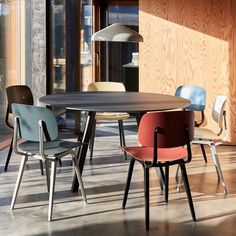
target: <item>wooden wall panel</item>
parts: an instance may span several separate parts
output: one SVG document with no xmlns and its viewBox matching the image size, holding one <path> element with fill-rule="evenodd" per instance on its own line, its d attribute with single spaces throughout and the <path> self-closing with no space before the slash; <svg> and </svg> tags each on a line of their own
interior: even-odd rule
<svg viewBox="0 0 236 236">
<path fill-rule="evenodd" d="M 19 49 L 18 36 L 19 36 L 17 30 L 17 2 L 15 2 L 11 1 L 10 3 L 9 1 L 9 6 L 10 12 L 8 13 L 10 14 L 5 17 L 6 21 L 6 37 L 5 42 L 6 48 L 5 46 L 6 54 L 6 87 L 11 85 L 14 84 L 20 84 L 19 71 L 18 55 L 17 53 Z"/>
<path fill-rule="evenodd" d="M 140 16 L 140 32 L 144 38 L 144 42 L 140 44 L 140 90 L 146 92 L 154 92 L 159 93 L 174 94 L 176 87 L 180 85 L 197 85 L 205 87 L 207 92 L 206 120 L 205 125 L 215 129 L 216 127 L 214 123 L 211 119 L 211 110 L 215 97 L 219 94 L 223 94 L 229 96 L 227 104 L 227 120 L 229 131 L 228 140 L 236 143 L 236 55 L 236 1 L 231 0 L 139 0 Z"/>
</svg>

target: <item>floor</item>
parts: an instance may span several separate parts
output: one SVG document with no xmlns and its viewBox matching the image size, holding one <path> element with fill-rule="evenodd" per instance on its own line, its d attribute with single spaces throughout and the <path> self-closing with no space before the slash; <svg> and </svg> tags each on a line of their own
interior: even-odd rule
<svg viewBox="0 0 236 236">
<path fill-rule="evenodd" d="M 8 172 L 4 172 L 3 168 L 8 149 L 0 151 L 0 235 L 80 235 L 84 236 L 99 235 L 137 235 L 180 235 L 223 236 L 235 235 L 236 211 L 236 146 L 223 146 L 218 148 L 221 163 L 229 193 L 224 197 L 222 185 L 218 183 L 216 174 L 208 149 L 206 150 L 208 155 L 208 161 L 206 165 L 198 147 L 193 145 L 193 160 L 187 167 L 197 219 L 196 224 L 192 221 L 184 189 L 179 194 L 176 189 L 175 167 L 171 168 L 170 177 L 170 188 L 169 203 L 165 204 L 163 193 L 159 185 L 155 170 L 151 170 L 151 214 L 150 231 L 146 233 L 144 219 L 143 174 L 140 164 L 135 166 L 131 190 L 125 211 L 121 207 L 129 161 L 124 159 L 122 152 L 118 149 L 119 143 L 116 124 L 110 123 L 99 125 L 95 145 L 94 159 L 92 165 L 87 160 L 83 174 L 83 179 L 89 204 L 84 205 L 80 192 L 75 194 L 70 192 L 72 178 L 74 173 L 68 157 L 62 161 L 62 167 L 58 166 L 57 176 L 55 202 L 52 222 L 47 222 L 48 198 L 45 177 L 40 174 L 38 161 L 30 160 L 27 166 L 14 210 L 9 210 L 20 161 L 20 157 L 13 154 Z M 125 129 L 127 145 L 135 145 L 137 141 L 135 122 L 131 120 L 125 123 Z"/>
</svg>

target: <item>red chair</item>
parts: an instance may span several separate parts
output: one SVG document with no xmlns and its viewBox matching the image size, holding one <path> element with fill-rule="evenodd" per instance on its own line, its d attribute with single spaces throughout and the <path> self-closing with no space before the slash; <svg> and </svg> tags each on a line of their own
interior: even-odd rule
<svg viewBox="0 0 236 236">
<path fill-rule="evenodd" d="M 194 111 L 173 111 L 171 112 L 153 112 L 145 114 L 142 118 L 139 126 L 138 137 L 141 146 L 131 147 L 123 147 L 122 149 L 130 155 L 131 159 L 127 179 L 123 202 L 123 209 L 125 209 L 132 175 L 134 165 L 136 160 L 143 166 L 144 172 L 144 183 L 145 205 L 145 213 L 146 229 L 149 230 L 149 169 L 153 167 L 165 167 L 165 201 L 168 202 L 168 190 L 169 166 L 174 165 L 180 165 L 180 166 L 187 195 L 190 209 L 193 220 L 196 221 L 195 213 L 190 189 L 186 171 L 185 164 L 190 162 L 192 157 L 190 143 L 194 137 Z"/>
</svg>

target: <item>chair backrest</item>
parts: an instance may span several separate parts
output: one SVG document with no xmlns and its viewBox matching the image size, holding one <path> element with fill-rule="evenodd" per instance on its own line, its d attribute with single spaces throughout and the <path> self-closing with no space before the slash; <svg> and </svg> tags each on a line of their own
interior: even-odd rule
<svg viewBox="0 0 236 236">
<path fill-rule="evenodd" d="M 12 113 L 12 109 L 11 107 L 12 103 L 17 103 L 22 104 L 33 105 L 33 96 L 31 90 L 28 86 L 24 85 L 13 85 L 15 86 L 10 86 L 6 88 L 6 91 L 8 103 L 9 113 Z"/>
<path fill-rule="evenodd" d="M 15 86 L 10 86 L 6 88 L 7 99 L 8 101 L 7 109 L 5 119 L 6 124 L 11 128 L 13 128 L 13 123 L 14 122 L 10 121 L 9 116 L 12 112 L 12 106 L 11 108 L 12 103 L 17 103 L 24 104 L 33 105 L 33 96 L 31 91 L 29 87 L 25 85 L 13 85 Z"/>
<path fill-rule="evenodd" d="M 103 92 L 108 91 L 106 92 L 111 91 L 115 91 L 124 92 L 126 91 L 125 87 L 123 83 L 115 82 L 93 82 L 95 83 L 90 83 L 88 86 L 88 91 L 105 91 Z"/>
<path fill-rule="evenodd" d="M 176 89 L 175 96 L 176 96 L 185 98 L 190 100 L 191 101 L 191 105 L 190 105 L 185 109 L 196 111 L 203 111 L 205 110 L 206 98 L 206 92 L 205 88 L 198 86 L 180 86 Z"/>
<path fill-rule="evenodd" d="M 226 102 L 228 98 L 227 97 L 227 96 L 220 95 L 216 97 L 213 107 L 212 112 L 212 117 L 214 121 L 218 123 L 220 129 L 223 129 L 223 119 L 225 108 Z"/>
<path fill-rule="evenodd" d="M 146 113 L 142 118 L 140 122 L 138 133 L 138 138 L 141 145 L 149 147 L 154 147 L 154 129 L 158 126 L 158 148 L 168 148 L 182 146 L 187 143 L 186 136 L 186 126 L 189 134 L 189 141 L 192 141 L 194 137 L 194 111 L 169 111 L 167 112 L 154 112 Z"/>
<path fill-rule="evenodd" d="M 12 106 L 13 117 L 19 117 L 19 135 L 24 139 L 31 141 L 39 141 L 39 121 L 42 120 L 44 121 L 46 125 L 47 130 L 46 128 L 45 138 L 47 141 L 51 141 L 56 139 L 58 135 L 58 129 L 56 120 L 54 114 L 48 109 L 44 107 L 39 107 L 31 105 L 19 104 L 13 103 Z"/>
</svg>

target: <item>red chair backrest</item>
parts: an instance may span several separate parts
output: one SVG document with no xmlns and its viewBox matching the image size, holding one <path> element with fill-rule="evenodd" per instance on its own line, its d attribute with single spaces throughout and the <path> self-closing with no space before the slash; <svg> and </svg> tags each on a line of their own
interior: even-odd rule
<svg viewBox="0 0 236 236">
<path fill-rule="evenodd" d="M 158 128 L 158 148 L 168 148 L 182 146 L 186 144 L 186 127 L 188 127 L 189 141 L 192 141 L 194 137 L 194 111 L 169 111 L 167 112 L 154 112 L 146 113 L 142 118 L 140 122 L 138 133 L 138 138 L 141 145 L 149 147 L 154 147 L 154 131 L 157 126 Z"/>
</svg>

